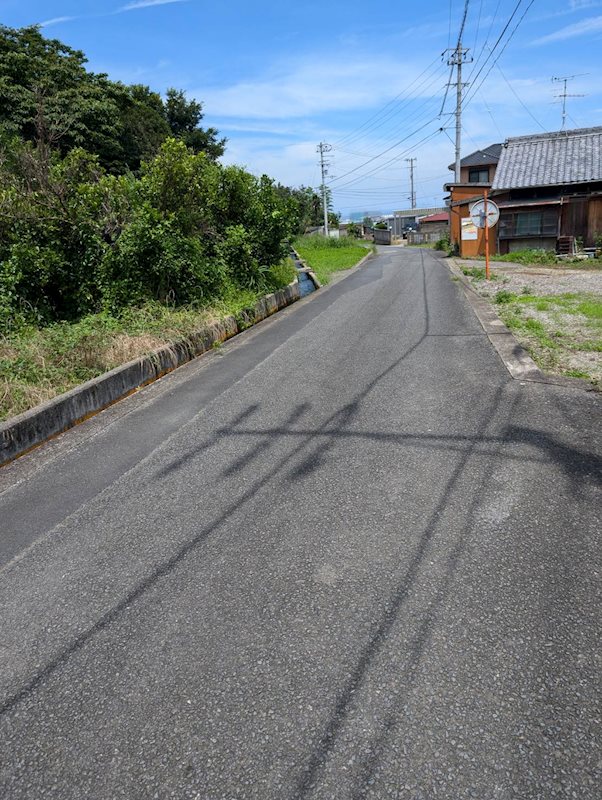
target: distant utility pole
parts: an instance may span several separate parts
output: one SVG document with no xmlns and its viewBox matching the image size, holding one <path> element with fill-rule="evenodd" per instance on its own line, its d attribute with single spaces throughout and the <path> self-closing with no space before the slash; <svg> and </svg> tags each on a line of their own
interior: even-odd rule
<svg viewBox="0 0 602 800">
<path fill-rule="evenodd" d="M 456 86 L 456 109 L 455 113 L 456 121 L 455 150 L 455 183 L 460 182 L 461 140 L 461 128 L 462 96 L 463 88 L 469 84 L 462 84 L 462 65 L 468 61 L 473 61 L 467 58 L 468 50 L 462 47 L 462 36 L 466 20 L 469 2 L 466 0 L 464 10 L 460 31 L 456 47 L 445 50 L 442 54 L 449 53 L 447 64 L 452 67 L 456 67 L 457 71 L 456 75 L 457 79 L 455 84 L 448 84 Z"/>
<path fill-rule="evenodd" d="M 575 78 L 585 75 L 586 74 L 580 74 L 578 75 L 574 75 L 562 77 L 552 77 L 553 82 L 563 83 L 563 90 L 560 94 L 554 95 L 557 99 L 562 101 L 562 125 L 561 130 L 565 129 L 567 113 L 566 110 L 566 99 L 569 97 L 584 97 L 584 94 L 567 94 L 567 82 Z"/>
<path fill-rule="evenodd" d="M 414 187 L 414 163 L 417 162 L 417 157 L 404 159 L 410 164 L 410 179 L 411 191 L 410 200 L 412 209 L 416 208 L 416 199 Z"/>
<path fill-rule="evenodd" d="M 328 203 L 326 182 L 326 178 L 328 171 L 329 162 L 325 158 L 325 153 L 332 151 L 332 145 L 320 141 L 316 151 L 320 154 L 321 182 L 321 187 L 323 207 L 324 217 L 324 224 L 325 236 L 329 237 L 328 216 Z"/>
</svg>

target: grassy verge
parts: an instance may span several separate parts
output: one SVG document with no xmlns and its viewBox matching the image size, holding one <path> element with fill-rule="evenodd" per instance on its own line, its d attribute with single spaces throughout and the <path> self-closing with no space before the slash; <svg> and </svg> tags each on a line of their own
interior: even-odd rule
<svg viewBox="0 0 602 800">
<path fill-rule="evenodd" d="M 224 299 L 205 307 L 196 305 L 175 308 L 156 303 L 149 303 L 139 308 L 126 309 L 119 316 L 103 313 L 88 316 L 77 322 L 61 322 L 44 327 L 26 326 L 0 336 L 0 421 L 16 415 L 107 371 L 153 351 L 159 347 L 192 333 L 205 325 L 252 306 L 265 291 L 239 291 Z M 274 290 L 292 281 L 296 273 L 292 264 L 285 264 L 272 271 L 271 285 Z"/>
<path fill-rule="evenodd" d="M 337 239 L 326 238 L 322 236 L 313 235 L 301 237 L 295 241 L 294 246 L 301 257 L 314 271 L 322 284 L 329 284 L 330 276 L 335 272 L 348 269 L 354 266 L 370 252 L 374 251 L 374 246 L 370 243 L 347 238 Z"/>
<path fill-rule="evenodd" d="M 557 257 L 555 253 L 539 249 L 530 250 L 529 249 L 516 251 L 505 255 L 495 255 L 491 257 L 491 261 L 516 263 L 528 266 L 535 266 L 539 265 L 551 268 L 563 269 L 564 268 L 573 269 L 602 270 L 602 259 L 597 258 L 595 259 L 578 259 L 574 258 L 568 259 L 561 259 Z"/>
<path fill-rule="evenodd" d="M 597 388 L 602 388 L 602 299 L 599 294 L 583 293 L 568 293 L 557 295 L 532 295 L 527 293 L 520 295 L 501 289 L 494 297 L 498 312 L 505 323 L 515 334 L 541 368 L 548 372 L 590 380 Z"/>
</svg>

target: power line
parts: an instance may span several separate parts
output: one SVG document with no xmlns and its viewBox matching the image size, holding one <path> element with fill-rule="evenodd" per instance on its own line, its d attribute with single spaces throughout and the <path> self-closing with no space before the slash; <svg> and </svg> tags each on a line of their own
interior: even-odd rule
<svg viewBox="0 0 602 800">
<path fill-rule="evenodd" d="M 523 1 L 524 0 L 518 0 L 517 4 L 493 47 L 490 50 L 489 54 L 483 63 L 472 83 L 473 88 L 472 93 L 466 100 L 466 104 L 471 101 L 476 93 L 481 87 L 489 75 L 495 64 L 501 57 L 535 0 L 530 1 L 519 20 L 507 39 L 499 53 L 480 83 L 476 88 L 475 86 L 476 82 L 489 60 L 493 55 L 510 25 Z"/>
<path fill-rule="evenodd" d="M 389 106 L 393 105 L 411 89 L 439 60 L 436 59 L 428 65 L 409 86 L 407 86 L 380 109 L 372 115 L 361 125 L 344 136 L 340 139 L 334 142 L 335 147 L 344 142 L 356 138 L 358 134 L 362 135 L 361 132 L 374 120 L 384 113 Z M 378 126 L 377 122 L 374 126 L 370 126 L 370 128 Z"/>
<path fill-rule="evenodd" d="M 419 100 L 418 95 L 414 96 L 408 96 L 405 100 L 398 102 L 385 114 L 381 114 L 380 118 L 376 119 L 370 124 L 364 122 L 363 130 L 358 128 L 355 133 L 350 135 L 346 142 L 347 146 L 360 139 L 372 131 L 376 131 L 380 128 L 385 128 L 385 124 L 389 122 L 401 113 L 403 109 L 407 108 L 409 104 Z M 440 65 L 437 70 L 426 77 L 421 83 L 416 86 L 416 91 L 421 90 L 426 93 L 432 87 L 439 83 L 441 72 Z M 426 99 L 410 114 L 413 116 L 420 112 L 421 108 L 429 104 L 430 99 Z M 387 135 L 375 137 L 381 140 L 387 140 Z M 399 126 L 389 129 L 389 132 L 397 130 Z M 407 115 L 404 120 L 404 126 L 407 122 Z M 338 148 L 337 143 L 334 148 Z"/>
<path fill-rule="evenodd" d="M 480 25 L 482 12 L 483 0 L 480 0 L 479 10 L 476 30 L 474 42 L 473 47 L 473 51 L 476 51 L 476 47 L 479 33 L 480 29 Z"/>
<path fill-rule="evenodd" d="M 363 180 L 376 174 L 381 171 L 390 167 L 390 165 L 399 161 L 406 155 L 419 147 L 437 135 L 444 129 L 438 128 L 408 148 L 400 154 L 374 169 L 355 178 L 340 186 L 334 187 L 338 192 L 338 190 L 347 186 L 354 185 Z M 407 138 L 415 134 L 410 134 Z"/>
<path fill-rule="evenodd" d="M 494 63 L 508 87 L 511 91 L 519 103 L 534 121 L 543 131 L 547 133 L 548 131 L 534 115 L 526 104 L 522 100 L 509 81 L 506 76 L 498 62 L 498 59 Z"/>
<path fill-rule="evenodd" d="M 497 4 L 490 21 L 489 27 L 484 41 L 478 54 L 475 59 L 472 69 L 468 77 L 468 81 L 471 82 L 473 74 L 478 67 L 483 53 L 489 41 L 489 38 L 501 4 L 501 0 L 497 0 Z M 476 48 L 476 41 L 475 46 Z"/>
<path fill-rule="evenodd" d="M 386 154 L 423 129 L 435 119 L 432 119 L 414 131 L 384 150 L 380 153 L 372 157 L 362 164 L 359 165 L 353 169 L 334 179 L 335 180 L 341 180 L 354 173 Z"/>
</svg>

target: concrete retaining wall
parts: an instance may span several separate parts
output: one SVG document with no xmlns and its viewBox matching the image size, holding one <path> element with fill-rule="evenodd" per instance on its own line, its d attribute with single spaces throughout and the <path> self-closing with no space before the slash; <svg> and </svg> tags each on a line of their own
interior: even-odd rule
<svg viewBox="0 0 602 800">
<path fill-rule="evenodd" d="M 299 287 L 296 281 L 283 289 L 260 299 L 255 306 L 237 317 L 232 316 L 212 325 L 206 326 L 185 339 L 175 342 L 156 351 L 147 356 L 128 363 L 83 384 L 31 410 L 0 424 L 0 466 L 47 439 L 58 434 L 127 395 L 136 389 L 158 378 L 208 350 L 217 342 L 224 341 L 299 299 Z"/>
</svg>

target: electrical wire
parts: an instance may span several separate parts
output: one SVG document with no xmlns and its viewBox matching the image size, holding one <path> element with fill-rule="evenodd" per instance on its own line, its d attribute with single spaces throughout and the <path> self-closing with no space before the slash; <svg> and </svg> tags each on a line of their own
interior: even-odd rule
<svg viewBox="0 0 602 800">
<path fill-rule="evenodd" d="M 484 41 L 479 52 L 474 61 L 473 66 L 468 76 L 467 80 L 470 84 L 473 75 L 479 64 L 483 53 L 489 41 L 489 38 L 501 4 L 501 0 L 497 0 L 497 4 L 491 19 L 489 27 Z M 475 43 L 475 49 L 476 47 L 476 41 Z"/>
<path fill-rule="evenodd" d="M 329 183 L 331 184 L 338 180 L 340 180 L 354 173 L 365 166 L 381 157 L 397 147 L 409 138 L 419 132 L 434 120 L 428 120 L 430 121 L 421 126 L 415 131 L 409 134 L 380 153 L 372 157 L 365 162 L 344 174 L 335 178 Z"/>
<path fill-rule="evenodd" d="M 334 143 L 334 148 L 337 149 L 341 143 L 351 144 L 377 128 L 383 127 L 384 123 L 400 113 L 402 109 L 412 102 L 418 100 L 418 96 L 409 96 L 401 102 L 396 101 L 405 93 L 402 92 L 368 120 L 361 126 L 346 136 Z M 440 81 L 441 67 L 439 64 L 438 69 L 433 73 L 425 78 L 416 88 L 427 90 Z M 429 71 L 439 59 L 435 59 L 408 88 L 414 85 L 425 73 Z M 392 104 L 396 104 L 387 113 L 383 114 L 386 108 Z"/>
<path fill-rule="evenodd" d="M 477 23 L 475 37 L 473 47 L 473 51 L 476 51 L 476 46 L 480 29 L 480 24 L 482 12 L 483 0 L 480 0 L 479 10 Z"/>
<path fill-rule="evenodd" d="M 423 144 L 435 137 L 435 136 L 441 132 L 441 128 L 439 128 L 408 148 L 397 156 L 384 164 L 377 167 L 371 171 L 359 176 L 344 184 L 332 187 L 335 191 L 350 185 L 353 185 L 366 178 L 372 176 L 385 169 L 389 168 L 391 164 L 396 163 L 409 153 L 415 150 Z M 411 135 L 405 138 L 410 138 Z"/>
<path fill-rule="evenodd" d="M 507 78 L 497 60 L 494 63 L 508 87 L 511 91 L 519 103 L 534 121 L 544 132 L 548 132 L 546 128 L 542 124 L 534 115 L 526 104 L 522 100 L 513 87 Z"/>
<path fill-rule="evenodd" d="M 464 102 L 465 106 L 471 100 L 487 78 L 496 62 L 501 56 L 510 42 L 524 18 L 526 14 L 533 4 L 535 0 L 530 1 L 514 29 L 513 29 L 493 63 L 491 65 L 480 84 L 475 88 L 476 82 L 490 59 L 501 42 L 512 21 L 516 15 L 519 9 L 522 4 L 523 0 L 518 1 L 511 15 L 495 43 L 472 82 L 472 87 L 469 91 L 468 96 Z"/>
<path fill-rule="evenodd" d="M 368 118 L 363 124 L 358 127 L 334 142 L 333 145 L 336 146 L 355 137 L 359 133 L 370 123 L 375 120 L 390 106 L 394 104 L 410 90 L 420 79 L 424 75 L 440 60 L 437 58 L 432 62 L 431 62 L 415 80 L 389 101 L 380 109 Z"/>
</svg>

